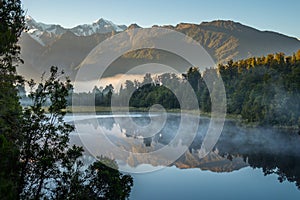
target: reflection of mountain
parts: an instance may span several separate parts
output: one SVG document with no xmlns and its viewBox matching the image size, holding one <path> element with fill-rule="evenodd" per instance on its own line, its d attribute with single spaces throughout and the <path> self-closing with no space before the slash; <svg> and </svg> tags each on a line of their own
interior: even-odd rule
<svg viewBox="0 0 300 200">
<path fill-rule="evenodd" d="M 239 156 L 225 157 L 219 155 L 218 151 L 210 152 L 205 158 L 199 159 L 198 155 L 188 151 L 183 155 L 176 161 L 171 165 L 175 165 L 178 168 L 184 169 L 193 168 L 198 168 L 202 170 L 208 170 L 214 172 L 229 172 L 243 168 L 249 166 L 243 159 L 243 158 Z M 145 155 L 143 156 L 130 156 L 126 159 L 126 163 L 130 166 L 135 167 L 141 164 L 147 163 L 153 166 L 157 166 L 161 165 L 161 160 L 158 159 L 156 160 L 152 158 L 150 159 Z M 154 150 L 152 146 L 142 145 L 135 146 L 130 149 L 131 152 L 150 152 Z M 71 143 L 84 147 L 80 138 L 78 135 L 71 135 Z M 94 156 L 98 155 L 91 155 L 88 149 L 84 148 L 85 150 L 85 155 Z M 168 164 L 167 160 L 165 164 Z"/>
<path fill-rule="evenodd" d="M 299 154 L 300 150 L 300 139 L 299 135 L 276 131 L 271 129 L 253 128 L 245 128 L 239 127 L 233 122 L 227 122 L 223 130 L 223 133 L 215 147 L 214 151 L 209 153 L 206 157 L 200 159 L 198 153 L 202 143 L 203 132 L 199 131 L 193 143 L 185 153 L 173 163 L 168 160 L 161 160 L 164 158 L 159 156 L 154 157 L 150 157 L 147 153 L 161 148 L 170 142 L 174 137 L 174 130 L 167 127 L 157 135 L 150 138 L 142 138 L 138 135 L 134 136 L 130 135 L 126 136 L 126 131 L 135 131 L 126 126 L 127 122 L 126 117 L 123 125 L 117 124 L 114 119 L 106 116 L 105 114 L 105 118 L 100 118 L 97 120 L 82 120 L 78 125 L 84 125 L 88 132 L 92 132 L 99 133 L 99 131 L 105 131 L 108 138 L 120 148 L 131 152 L 146 153 L 139 156 L 130 154 L 121 156 L 123 162 L 134 168 L 142 164 L 150 164 L 153 166 L 158 166 L 163 164 L 171 166 L 174 165 L 178 168 L 184 169 L 191 168 L 197 168 L 214 172 L 231 172 L 249 166 L 253 168 L 261 168 L 265 175 L 272 174 L 277 174 L 280 182 L 287 180 L 296 184 L 300 189 L 300 158 Z M 99 156 L 96 152 L 103 145 L 102 140 L 99 140 L 92 135 L 84 134 L 80 136 L 76 134 L 71 135 L 71 142 L 84 147 L 86 155 Z M 175 115 L 170 115 L 172 116 L 166 125 L 172 126 L 178 122 Z M 108 155 L 112 158 L 116 158 L 113 149 L 107 149 Z M 135 118 L 135 121 L 141 120 L 141 122 L 145 122 L 146 115 Z M 205 127 L 208 122 L 207 120 L 202 120 L 201 125 L 206 131 Z M 85 136 L 93 136 L 85 140 Z M 95 149 L 86 148 L 87 145 Z M 94 142 L 96 145 L 89 145 Z"/>
<path fill-rule="evenodd" d="M 199 168 L 202 170 L 208 170 L 214 172 L 230 172 L 236 170 L 238 170 L 244 167 L 248 166 L 248 164 L 244 161 L 242 157 L 238 156 L 229 158 L 230 157 L 223 157 L 218 153 L 220 152 L 216 151 L 210 153 L 205 157 L 201 159 L 200 160 L 198 156 L 187 151 L 184 155 L 179 158 L 174 164 L 176 167 L 184 169 L 189 168 Z"/>
</svg>

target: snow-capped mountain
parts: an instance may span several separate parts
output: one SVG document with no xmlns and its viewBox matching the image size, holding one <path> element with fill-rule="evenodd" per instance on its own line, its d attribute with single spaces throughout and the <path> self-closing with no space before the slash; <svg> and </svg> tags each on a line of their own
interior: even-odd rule
<svg viewBox="0 0 300 200">
<path fill-rule="evenodd" d="M 117 25 L 110 21 L 106 20 L 102 18 L 91 24 L 87 24 L 79 25 L 73 28 L 69 29 L 63 27 L 59 25 L 51 24 L 45 24 L 40 22 L 36 22 L 31 16 L 26 16 L 25 20 L 26 22 L 27 28 L 26 32 L 35 40 L 43 46 L 44 46 L 48 45 L 52 43 L 59 37 L 68 31 L 72 32 L 73 33 L 78 36 L 88 36 L 92 35 L 96 33 L 104 33 L 113 32 L 111 31 L 119 32 L 124 31 L 127 27 L 124 25 Z"/>
<path fill-rule="evenodd" d="M 44 46 L 54 41 L 56 38 L 57 37 L 65 33 L 67 30 L 59 25 L 50 24 L 46 24 L 38 22 L 35 21 L 32 17 L 28 16 L 27 15 L 25 19 L 27 28 L 26 32 L 34 39 L 42 45 Z"/>
<path fill-rule="evenodd" d="M 72 32 L 76 35 L 79 36 L 88 36 L 97 33 L 105 33 L 114 31 L 119 32 L 124 31 L 127 27 L 123 25 L 117 25 L 110 21 L 109 21 L 102 18 L 91 24 L 87 24 L 79 25 L 69 30 Z"/>
<path fill-rule="evenodd" d="M 48 71 L 49 67 L 53 65 L 61 67 L 73 80 L 76 76 L 77 71 L 80 67 L 82 62 L 97 63 L 93 60 L 85 60 L 91 51 L 101 42 L 115 34 L 113 31 L 117 32 L 125 29 L 125 27 L 118 26 L 106 20 L 101 19 L 90 25 L 82 25 L 71 29 L 67 29 L 57 25 L 50 25 L 38 23 L 31 18 L 27 16 L 27 23 L 28 31 L 22 34 L 20 40 L 21 52 L 21 56 L 25 64 L 18 68 L 20 74 L 29 79 L 33 78 L 39 80 L 42 73 Z M 232 21 L 219 20 L 210 22 L 204 22 L 200 24 L 196 24 L 182 23 L 175 26 L 169 25 L 160 26 L 167 28 L 186 34 L 200 43 L 210 54 L 215 61 L 220 63 L 225 62 L 231 59 L 237 60 L 249 57 L 249 55 L 256 56 L 266 55 L 270 53 L 281 52 L 290 55 L 300 49 L 300 41 L 295 38 L 289 37 L 278 33 L 267 31 L 261 31 Z M 113 76 L 117 74 L 125 73 L 133 66 L 144 64 L 148 62 L 156 62 L 171 66 L 181 72 L 185 72 L 185 66 L 191 66 L 186 61 L 172 54 L 167 54 L 153 49 L 146 49 L 130 52 L 117 59 L 106 72 L 107 76 Z M 136 35 L 131 42 L 136 42 L 141 38 L 151 38 L 145 32 L 137 29 Z M 132 24 L 127 29 L 139 28 L 138 24 Z M 121 49 L 123 44 L 119 43 Z M 108 33 L 100 33 L 105 31 Z"/>
</svg>

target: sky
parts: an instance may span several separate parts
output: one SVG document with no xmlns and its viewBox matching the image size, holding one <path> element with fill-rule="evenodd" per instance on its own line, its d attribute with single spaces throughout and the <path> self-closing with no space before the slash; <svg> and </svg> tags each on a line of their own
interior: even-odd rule
<svg viewBox="0 0 300 200">
<path fill-rule="evenodd" d="M 128 25 L 135 23 L 143 27 L 150 27 L 153 25 L 175 25 L 182 22 L 193 23 L 199 24 L 204 21 L 210 21 L 219 19 L 236 21 L 249 26 L 262 30 L 266 30 L 278 32 L 293 37 L 300 38 L 300 23 L 299 19 L 300 5 L 300 0 L 204 0 L 117 0 L 25 0 L 21 0 L 26 14 L 32 16 L 36 21 L 53 24 L 59 24 L 66 28 L 70 28 L 80 24 L 90 24 L 100 18 L 106 19 L 118 24 L 123 24 Z"/>
</svg>

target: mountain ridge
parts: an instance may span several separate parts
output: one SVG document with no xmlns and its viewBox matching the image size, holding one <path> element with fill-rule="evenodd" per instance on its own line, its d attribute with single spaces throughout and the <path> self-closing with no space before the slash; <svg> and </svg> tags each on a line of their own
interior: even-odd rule
<svg viewBox="0 0 300 200">
<path fill-rule="evenodd" d="M 192 38 L 201 44 L 205 50 L 209 53 L 216 63 L 224 63 L 231 59 L 236 60 L 244 59 L 248 57 L 259 56 L 280 52 L 290 55 L 300 49 L 300 41 L 296 38 L 284 35 L 280 33 L 269 31 L 262 31 L 240 23 L 228 20 L 215 20 L 210 22 L 203 22 L 199 24 L 184 23 L 180 23 L 175 26 L 171 25 L 153 26 L 156 27 L 166 28 L 180 32 Z M 117 33 L 119 29 L 110 30 L 104 33 L 95 29 L 96 33 L 79 35 L 70 29 L 64 29 L 59 25 L 50 25 L 39 23 L 40 27 L 34 26 L 34 22 L 37 23 L 34 19 L 27 17 L 27 25 L 29 22 L 29 30 L 23 33 L 20 40 L 21 48 L 21 56 L 26 63 L 20 67 L 21 73 L 26 77 L 39 78 L 41 73 L 48 70 L 51 65 L 55 65 L 59 66 L 73 78 L 76 74 L 78 68 L 91 50 L 101 42 Z M 182 59 L 178 59 L 174 55 L 168 54 L 152 49 L 143 49 L 125 54 L 111 64 L 115 68 L 109 71 L 108 76 L 112 76 L 118 73 L 122 73 L 129 69 L 128 67 L 153 62 L 165 64 L 174 67 L 180 71 L 184 72 L 189 63 Z M 93 23 L 97 25 L 106 23 L 111 22 L 101 18 Z M 125 28 L 124 31 L 131 29 L 141 27 L 136 24 L 133 24 Z M 141 37 L 138 30 L 136 36 Z M 110 28 L 117 26 L 110 24 Z M 86 34 L 91 29 L 86 29 Z"/>
<path fill-rule="evenodd" d="M 78 36 L 89 36 L 98 33 L 104 33 L 113 32 L 111 31 L 119 32 L 123 31 L 127 29 L 127 26 L 123 25 L 117 25 L 110 21 L 105 19 L 101 18 L 91 24 L 86 24 L 78 25 L 72 28 L 65 28 L 60 25 L 56 24 L 47 24 L 40 22 L 35 21 L 31 16 L 26 16 L 25 19 L 25 23 L 26 21 L 27 28 L 26 32 L 34 39 L 44 46 L 52 43 L 58 37 L 64 34 L 69 31 L 73 33 Z M 43 35 L 47 35 L 53 38 L 49 41 L 45 41 L 42 37 Z"/>
</svg>

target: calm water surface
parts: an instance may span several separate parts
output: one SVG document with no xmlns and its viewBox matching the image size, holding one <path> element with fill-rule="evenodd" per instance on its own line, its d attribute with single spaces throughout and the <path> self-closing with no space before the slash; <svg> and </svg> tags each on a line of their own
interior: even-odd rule
<svg viewBox="0 0 300 200">
<path fill-rule="evenodd" d="M 88 163 L 94 156 L 105 155 L 117 160 L 121 170 L 128 171 L 150 171 L 146 173 L 130 173 L 134 178 L 134 186 L 131 193 L 130 199 L 134 200 L 161 199 L 300 199 L 300 136 L 292 132 L 275 131 L 269 128 L 244 128 L 238 125 L 233 121 L 227 121 L 220 137 L 212 152 L 203 158 L 199 157 L 199 151 L 208 127 L 209 119 L 190 116 L 199 120 L 199 127 L 191 145 L 186 139 L 191 135 L 189 128 L 195 121 L 191 120 L 190 124 L 186 123 L 186 138 L 182 138 L 178 142 L 172 143 L 175 152 L 177 147 L 186 148 L 185 152 L 175 160 L 171 161 L 158 156 L 154 157 L 148 156 L 149 152 L 157 151 L 174 140 L 182 117 L 178 114 L 168 114 L 164 125 L 152 123 L 158 129 L 148 127 L 151 122 L 149 115 L 145 113 L 133 113 L 129 115 L 123 114 L 114 115 L 107 113 L 98 113 L 96 117 L 89 114 L 78 114 L 74 116 L 67 116 L 66 120 L 71 122 L 75 120 L 77 131 L 71 135 L 71 142 L 79 145 L 83 145 L 85 149 L 85 159 Z M 124 154 L 109 148 L 108 143 L 125 152 Z M 146 129 L 140 129 L 130 123 L 131 119 L 138 125 L 146 127 Z M 162 114 L 158 113 L 150 117 L 160 119 Z M 131 155 L 129 152 L 141 153 L 142 156 Z"/>
</svg>

